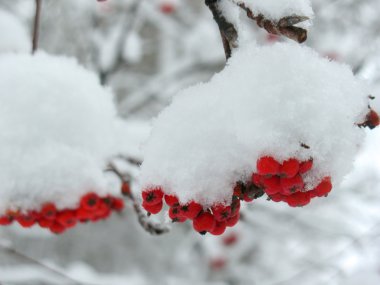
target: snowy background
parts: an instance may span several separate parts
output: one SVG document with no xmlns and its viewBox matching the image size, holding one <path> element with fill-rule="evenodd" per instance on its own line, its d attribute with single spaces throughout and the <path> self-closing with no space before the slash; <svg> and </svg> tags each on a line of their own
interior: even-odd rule
<svg viewBox="0 0 380 285">
<path fill-rule="evenodd" d="M 16 225 L 0 228 L 0 284 L 120 284 L 143 285 L 147 284 L 268 285 L 308 284 L 313 285 L 358 284 L 371 285 L 380 284 L 380 150 L 380 130 L 367 131 L 366 140 L 354 164 L 354 169 L 327 198 L 317 200 L 305 208 L 292 208 L 260 199 L 242 208 L 242 219 L 237 226 L 229 230 L 221 237 L 201 236 L 193 231 L 190 224 L 175 225 L 168 234 L 156 237 L 146 233 L 139 225 L 131 203 L 126 203 L 126 211 L 103 222 L 78 226 L 67 233 L 57 236 L 38 229 L 24 229 Z M 201 81 L 206 81 L 223 68 L 225 59 L 219 32 L 210 12 L 202 1 L 186 0 L 109 0 L 103 3 L 92 0 L 43 0 L 40 36 L 40 49 L 51 54 L 75 57 L 82 64 L 97 75 L 102 83 L 113 90 L 118 114 L 124 119 L 121 143 L 117 151 L 139 160 L 143 159 L 139 146 L 149 135 L 151 119 L 170 103 L 172 96 L 182 89 Z M 368 80 L 373 96 L 380 96 L 380 0 L 312 0 L 314 16 L 306 44 L 331 59 L 349 64 L 357 75 Z M 0 0 L 0 52 L 29 53 L 34 12 L 34 0 Z M 280 39 L 268 35 L 247 20 L 247 37 L 257 38 L 260 44 L 269 45 Z M 122 165 L 134 179 L 138 171 L 129 165 Z M 372 102 L 374 109 L 380 110 L 379 99 Z M 2 168 L 8 167 L 0 162 Z"/>
</svg>

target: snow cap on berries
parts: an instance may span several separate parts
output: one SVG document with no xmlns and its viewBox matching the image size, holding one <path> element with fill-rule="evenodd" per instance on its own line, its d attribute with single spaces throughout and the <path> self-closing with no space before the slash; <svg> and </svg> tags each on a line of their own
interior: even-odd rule
<svg viewBox="0 0 380 285">
<path fill-rule="evenodd" d="M 47 202 L 54 202 L 58 209 L 74 207 L 85 193 L 93 191 L 101 195 L 120 190 L 115 187 L 111 189 L 103 171 L 109 158 L 119 151 L 116 133 L 120 126 L 116 114 L 112 93 L 107 89 L 101 86 L 97 77 L 79 65 L 75 60 L 65 57 L 52 56 L 41 52 L 34 55 L 24 54 L 0 54 L 0 185 L 0 214 L 8 208 L 20 208 L 24 210 L 37 209 Z"/>
<path fill-rule="evenodd" d="M 150 137 L 145 146 L 145 158 L 141 168 L 142 189 L 160 186 L 166 194 L 176 195 L 182 204 L 193 200 L 210 207 L 218 203 L 230 203 L 234 186 L 237 181 L 249 181 L 253 172 L 257 172 L 257 162 L 264 157 L 272 157 L 279 163 L 274 165 L 268 164 L 266 171 L 275 172 L 282 177 L 290 192 L 298 189 L 288 179 L 294 179 L 296 173 L 302 170 L 306 190 L 310 190 L 317 186 L 324 177 L 331 177 L 333 184 L 339 183 L 350 169 L 364 137 L 364 131 L 355 124 L 363 121 L 368 111 L 368 90 L 366 85 L 356 79 L 349 67 L 323 58 L 310 48 L 293 43 L 277 43 L 270 47 L 244 46 L 235 51 L 227 66 L 207 83 L 198 84 L 179 93 L 173 100 L 172 104 L 163 111 L 156 120 Z M 283 162 L 295 158 L 299 163 L 290 162 L 281 168 Z M 301 163 L 311 160 L 308 166 Z"/>
</svg>

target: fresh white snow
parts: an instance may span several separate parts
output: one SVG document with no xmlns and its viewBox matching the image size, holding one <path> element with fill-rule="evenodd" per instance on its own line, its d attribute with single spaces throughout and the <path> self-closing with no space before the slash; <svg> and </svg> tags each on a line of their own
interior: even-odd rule
<svg viewBox="0 0 380 285">
<path fill-rule="evenodd" d="M 145 146 L 144 159 L 141 170 L 141 183 L 143 189 L 157 185 L 163 186 L 166 193 L 175 193 L 183 203 L 193 199 L 207 206 L 217 203 L 231 200 L 233 184 L 240 179 L 247 180 L 255 169 L 257 159 L 266 155 L 270 155 L 281 161 L 293 157 L 303 160 L 314 158 L 314 167 L 305 178 L 308 190 L 312 188 L 325 176 L 331 176 L 334 185 L 338 184 L 350 169 L 364 137 L 364 131 L 354 125 L 363 121 L 368 109 L 368 87 L 354 77 L 349 67 L 323 58 L 311 49 L 294 43 L 279 43 L 269 47 L 260 47 L 250 45 L 240 48 L 229 61 L 227 67 L 208 82 L 194 86 L 183 91 L 175 97 L 171 105 L 163 111 L 155 121 L 151 136 Z M 310 149 L 301 148 L 301 143 L 308 145 Z"/>
</svg>

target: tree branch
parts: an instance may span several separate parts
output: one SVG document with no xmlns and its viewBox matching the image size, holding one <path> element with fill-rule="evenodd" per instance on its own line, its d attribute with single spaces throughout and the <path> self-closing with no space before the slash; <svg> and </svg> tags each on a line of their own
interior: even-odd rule
<svg viewBox="0 0 380 285">
<path fill-rule="evenodd" d="M 144 230 L 153 235 L 160 235 L 169 232 L 169 227 L 161 224 L 153 223 L 148 219 L 148 217 L 144 211 L 140 206 L 138 202 L 135 198 L 131 191 L 127 192 L 129 193 L 125 193 L 128 198 L 133 202 L 133 206 L 134 210 L 137 215 L 138 221 Z M 110 163 L 108 168 L 107 170 L 112 172 L 116 174 L 122 182 L 123 183 L 130 183 L 129 179 L 130 179 L 129 175 L 123 175 L 116 167 L 113 163 Z"/>
<path fill-rule="evenodd" d="M 236 29 L 232 23 L 228 22 L 226 18 L 223 15 L 219 7 L 218 2 L 221 0 L 205 0 L 205 4 L 208 6 L 211 11 L 213 15 L 214 19 L 218 25 L 220 32 L 222 40 L 226 58 L 227 59 L 231 57 L 232 49 L 237 47 L 237 42 L 238 34 Z"/>
<path fill-rule="evenodd" d="M 33 258 L 24 254 L 9 246 L 2 243 L 0 243 L 0 249 L 9 254 L 17 257 L 18 258 L 23 259 L 32 264 L 34 264 L 51 272 L 63 278 L 70 283 L 67 284 L 85 285 L 83 283 L 79 281 L 74 279 L 60 271 L 41 262 L 40 261 Z"/>
<path fill-rule="evenodd" d="M 236 2 L 234 0 L 230 0 L 235 4 L 241 8 L 246 12 L 248 17 L 256 22 L 258 26 L 265 29 L 269 33 L 277 35 L 282 35 L 299 43 L 303 43 L 307 38 L 307 30 L 299 27 L 293 26 L 301 22 L 303 22 L 309 19 L 308 17 L 295 15 L 293 16 L 289 16 L 281 18 L 280 20 L 276 22 L 265 18 L 262 14 L 255 15 L 244 3 Z"/>
<path fill-rule="evenodd" d="M 34 54 L 38 47 L 39 32 L 40 18 L 41 12 L 41 8 L 42 0 L 35 0 L 35 13 L 33 30 L 32 45 L 32 54 Z"/>
</svg>

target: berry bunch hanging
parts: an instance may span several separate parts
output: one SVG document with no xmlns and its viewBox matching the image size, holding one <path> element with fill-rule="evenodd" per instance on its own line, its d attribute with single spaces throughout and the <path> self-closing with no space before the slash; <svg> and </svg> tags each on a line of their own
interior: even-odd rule
<svg viewBox="0 0 380 285">
<path fill-rule="evenodd" d="M 250 202 L 264 195 L 268 200 L 285 203 L 292 207 L 306 206 L 314 198 L 327 196 L 350 170 L 365 135 L 363 127 L 376 127 L 379 123 L 377 112 L 368 108 L 370 96 L 366 84 L 356 79 L 348 67 L 321 57 L 311 49 L 292 43 L 278 43 L 271 46 L 261 47 L 251 44 L 236 50 L 225 68 L 208 82 L 186 89 L 176 96 L 171 105 L 164 110 L 155 121 L 151 136 L 145 146 L 145 154 L 141 169 L 143 207 L 153 215 L 163 210 L 164 200 L 169 207 L 169 217 L 176 222 L 192 220 L 194 229 L 199 232 L 222 233 L 227 225 L 227 219 L 238 221 L 238 211 L 228 211 L 241 201 Z"/>
<path fill-rule="evenodd" d="M 142 197 L 143 201 L 142 206 L 149 214 L 157 214 L 163 209 L 164 201 L 169 208 L 168 213 L 169 216 L 172 221 L 182 223 L 188 220 L 192 221 L 192 223 L 194 230 L 202 234 L 209 233 L 213 235 L 219 235 L 223 234 L 227 227 L 233 227 L 238 222 L 240 215 L 240 201 L 238 197 L 234 196 L 232 197 L 232 201 L 229 205 L 220 203 L 208 208 L 205 208 L 200 204 L 194 201 L 182 204 L 175 195 L 165 195 L 161 188 L 157 187 L 158 188 L 148 189 L 142 192 Z"/>
<path fill-rule="evenodd" d="M 28 228 L 37 225 L 42 228 L 48 229 L 55 234 L 59 234 L 77 225 L 77 223 L 81 223 L 94 222 L 105 219 L 111 215 L 112 211 L 120 212 L 124 207 L 124 203 L 123 199 L 109 195 L 104 197 L 99 197 L 95 192 L 90 192 L 81 197 L 79 204 L 74 208 L 70 208 L 58 209 L 54 203 L 44 203 L 39 210 L 31 210 L 27 211 L 15 210 L 8 210 L 6 214 L 0 217 L 0 225 L 6 226 L 16 222 L 25 228 Z"/>
<path fill-rule="evenodd" d="M 100 85 L 98 77 L 81 66 L 73 59 L 62 56 L 53 56 L 39 51 L 33 55 L 25 54 L 0 54 L 0 75 L 2 79 L 0 85 L 0 131 L 1 135 L 0 146 L 0 182 L 2 186 L 0 190 L 0 213 L 2 226 L 16 221 L 25 228 L 36 224 L 58 234 L 80 222 L 95 221 L 108 217 L 112 211 L 120 211 L 123 207 L 123 201 L 117 198 L 120 194 L 119 184 L 114 182 L 104 170 L 115 153 L 123 153 L 123 147 L 119 142 L 125 140 L 122 130 L 123 125 L 116 115 L 112 92 Z M 129 193 L 128 185 L 123 185 L 123 192 Z"/>
</svg>

